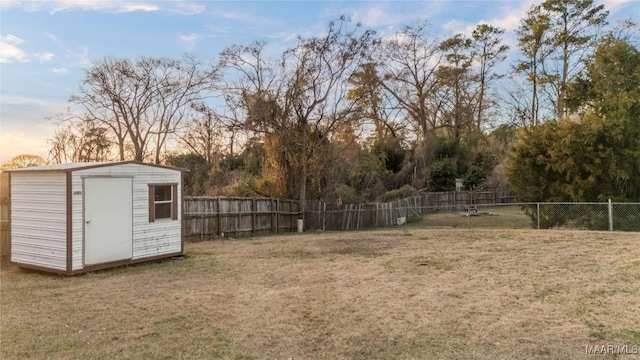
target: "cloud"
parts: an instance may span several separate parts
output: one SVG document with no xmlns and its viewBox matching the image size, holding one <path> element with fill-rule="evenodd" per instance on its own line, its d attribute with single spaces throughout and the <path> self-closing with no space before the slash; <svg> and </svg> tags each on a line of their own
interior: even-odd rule
<svg viewBox="0 0 640 360">
<path fill-rule="evenodd" d="M 54 121 L 48 118 L 64 111 L 69 105 L 65 102 L 58 102 L 15 96 L 3 96 L 0 100 L 0 115 L 2 119 L 0 135 L 0 164 L 20 154 L 32 154 L 47 157 L 48 148 L 46 140 L 52 136 L 56 126 Z"/>
<path fill-rule="evenodd" d="M 374 6 L 365 8 L 361 9 L 358 9 L 353 12 L 352 18 L 353 20 L 361 23 L 366 26 L 371 27 L 387 26 L 395 23 L 386 8 L 379 6 Z"/>
<path fill-rule="evenodd" d="M 188 51 L 192 51 L 195 47 L 196 44 L 201 37 L 198 34 L 194 33 L 188 33 L 190 34 L 180 35 L 179 37 L 180 41 L 185 45 Z"/>
<path fill-rule="evenodd" d="M 612 12 L 616 12 L 622 8 L 626 6 L 625 5 L 633 3 L 638 3 L 638 0 L 602 0 L 604 1 L 597 1 L 605 5 L 605 10 L 608 10 Z M 640 5 L 637 6 L 640 8 Z M 640 15 L 640 14 L 636 14 L 636 15 Z"/>
<path fill-rule="evenodd" d="M 381 30 L 386 30 L 393 32 L 398 30 L 398 26 L 407 25 L 426 20 L 431 20 L 438 17 L 441 12 L 445 10 L 448 2 L 444 1 L 408 2 L 403 1 L 401 2 L 363 2 L 361 7 L 350 10 L 352 19 L 356 22 L 362 23 L 365 27 L 369 27 Z"/>
<path fill-rule="evenodd" d="M 160 10 L 158 6 L 148 4 L 128 3 L 124 3 L 114 8 L 115 12 L 120 13 L 137 12 L 135 11 L 152 12 Z M 99 8 L 95 9 L 90 10 L 102 10 Z"/>
<path fill-rule="evenodd" d="M 518 2 L 506 1 L 500 6 L 496 6 L 495 13 L 493 17 L 486 19 L 482 19 L 472 22 L 462 19 L 453 19 L 444 24 L 443 28 L 453 33 L 462 33 L 466 35 L 471 35 L 472 31 L 480 24 L 488 24 L 495 27 L 503 29 L 508 33 L 515 31 L 519 27 L 521 20 L 526 17 L 526 14 L 533 4 L 531 0 Z"/>
<path fill-rule="evenodd" d="M 467 21 L 465 21 L 457 19 L 453 19 L 443 24 L 443 29 L 449 32 L 454 33 L 467 33 L 469 28 L 472 28 L 476 26 L 472 25 Z"/>
<path fill-rule="evenodd" d="M 237 11 L 228 11 L 219 9 L 215 13 L 215 15 L 225 19 L 238 21 L 246 23 L 257 23 L 255 22 L 261 23 L 265 20 L 260 18 L 252 14 L 247 12 Z"/>
<path fill-rule="evenodd" d="M 55 55 L 53 54 L 55 53 L 46 52 L 42 52 L 40 53 L 36 53 L 35 56 L 38 61 L 42 63 L 52 61 Z"/>
<path fill-rule="evenodd" d="M 206 7 L 206 6 L 200 3 L 195 3 L 189 2 L 179 1 L 176 6 L 177 12 L 181 13 L 185 15 L 194 15 L 199 14 L 205 11 Z"/>
<path fill-rule="evenodd" d="M 496 17 L 485 22 L 497 27 L 504 28 L 508 32 L 515 31 L 519 26 L 522 20 L 527 16 L 527 13 L 535 3 L 531 1 L 522 1 L 520 2 L 510 2 L 505 5 Z"/>
<path fill-rule="evenodd" d="M 22 4 L 20 0 L 2 0 L 4 1 L 0 1 L 0 9 L 2 10 L 6 10 L 11 8 L 14 7 L 22 6 L 26 8 L 27 6 L 32 4 Z"/>
<path fill-rule="evenodd" d="M 29 11 L 48 11 L 51 13 L 56 13 L 76 10 L 89 11 L 100 11 L 114 13 L 149 12 L 154 12 L 163 10 L 178 13 L 185 15 L 193 15 L 202 13 L 206 9 L 205 5 L 199 2 L 181 1 L 153 1 L 111 0 L 107 1 L 89 0 L 59 0 L 37 1 L 1 0 L 0 5 L 2 10 L 6 10 L 12 8 L 20 8 Z"/>
<path fill-rule="evenodd" d="M 7 10 L 11 8 L 19 8 L 24 10 L 33 12 L 38 11 L 48 11 L 52 13 L 64 12 L 78 9 L 86 11 L 103 11 L 115 13 L 125 13 L 139 11 L 149 12 L 159 10 L 158 6 L 153 4 L 137 1 L 112 0 L 108 1 L 84 0 L 62 0 L 34 1 L 2 0 L 1 5 L 1 10 Z"/>
<path fill-rule="evenodd" d="M 28 131 L 1 131 L 0 136 L 0 164 L 5 162 L 20 154 L 31 154 L 40 156 L 46 159 L 48 154 L 48 148 L 47 139 L 53 136 L 55 127 L 40 126 L 38 130 L 31 129 Z"/>
<path fill-rule="evenodd" d="M 69 11 L 76 9 L 87 11 L 103 11 L 115 13 L 126 13 L 140 11 L 147 12 L 158 11 L 158 6 L 142 2 L 120 1 L 106 1 L 84 0 L 54 0 L 54 1 L 43 2 L 43 7 L 47 7 L 50 12 L 53 13 Z"/>
<path fill-rule="evenodd" d="M 56 35 L 52 33 L 46 32 L 45 35 L 45 37 L 49 39 L 55 44 L 60 46 L 64 46 L 64 44 Z"/>
<path fill-rule="evenodd" d="M 72 65 L 72 66 L 76 67 L 80 67 L 82 68 L 91 66 L 93 64 L 93 60 L 89 52 L 89 47 L 85 45 L 82 48 L 82 52 L 72 51 L 71 50 L 67 51 L 67 57 Z"/>
<path fill-rule="evenodd" d="M 69 71 L 66 67 L 63 67 L 59 68 L 55 68 L 51 71 L 55 74 L 65 74 L 69 73 Z"/>
<path fill-rule="evenodd" d="M 0 63 L 9 63 L 15 60 L 21 62 L 28 62 L 29 58 L 25 52 L 21 50 L 18 46 L 26 41 L 14 35 L 9 34 L 5 36 L 0 35 Z"/>
</svg>

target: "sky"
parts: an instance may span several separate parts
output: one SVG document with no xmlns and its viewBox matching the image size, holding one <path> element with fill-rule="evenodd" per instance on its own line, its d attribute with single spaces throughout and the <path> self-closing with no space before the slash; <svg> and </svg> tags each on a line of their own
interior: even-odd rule
<svg viewBox="0 0 640 360">
<path fill-rule="evenodd" d="M 53 136 L 57 124 L 53 117 L 69 108 L 69 97 L 77 93 L 85 71 L 95 61 L 110 57 L 134 59 L 143 56 L 178 58 L 185 54 L 192 54 L 204 60 L 217 61 L 219 53 L 228 46 L 262 40 L 277 48 L 293 46 L 297 35 L 307 37 L 320 35 L 330 20 L 345 15 L 384 36 L 389 36 L 402 27 L 423 20 L 429 21 L 432 32 L 445 36 L 461 32 L 469 34 L 476 25 L 485 23 L 506 29 L 505 40 L 511 47 L 510 58 L 518 56 L 514 31 L 535 1 L 504 0 L 372 1 L 204 1 L 63 0 L 31 1 L 0 0 L 0 164 L 20 154 L 35 154 L 46 158 L 48 150 L 47 140 Z M 594 0 L 610 11 L 609 22 L 613 24 L 622 19 L 630 18 L 640 24 L 640 0 Z"/>
</svg>

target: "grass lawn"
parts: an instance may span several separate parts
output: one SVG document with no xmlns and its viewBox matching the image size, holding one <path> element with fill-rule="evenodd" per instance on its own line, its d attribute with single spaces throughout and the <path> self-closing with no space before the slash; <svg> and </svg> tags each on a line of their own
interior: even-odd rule
<svg viewBox="0 0 640 360">
<path fill-rule="evenodd" d="M 467 228 L 471 229 L 478 228 L 526 229 L 533 229 L 533 223 L 530 217 L 524 213 L 521 206 L 506 205 L 494 206 L 477 206 L 478 213 L 471 212 L 469 217 L 465 215 L 468 213 L 444 210 L 423 214 L 420 225 L 423 227 L 431 227 L 436 228 L 440 227 L 461 228 Z"/>
<path fill-rule="evenodd" d="M 640 234 L 564 230 L 432 229 L 415 227 L 355 232 L 330 232 L 193 243 L 186 244 L 186 258 L 91 273 L 75 277 L 64 277 L 28 271 L 4 264 L 1 270 L 0 359 L 464 359 L 578 359 L 603 357 L 585 354 L 587 345 L 622 345 L 627 353 L 640 348 Z M 640 355 L 623 355 L 618 358 L 636 358 Z"/>
</svg>

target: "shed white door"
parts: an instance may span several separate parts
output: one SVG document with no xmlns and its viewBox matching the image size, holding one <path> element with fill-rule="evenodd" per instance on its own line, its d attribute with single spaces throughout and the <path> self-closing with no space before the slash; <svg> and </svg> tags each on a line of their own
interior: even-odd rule
<svg viewBox="0 0 640 360">
<path fill-rule="evenodd" d="M 133 247 L 132 224 L 132 211 L 133 207 L 132 192 L 132 178 L 84 178 L 84 264 L 89 265 L 128 259 L 132 258 Z"/>
</svg>

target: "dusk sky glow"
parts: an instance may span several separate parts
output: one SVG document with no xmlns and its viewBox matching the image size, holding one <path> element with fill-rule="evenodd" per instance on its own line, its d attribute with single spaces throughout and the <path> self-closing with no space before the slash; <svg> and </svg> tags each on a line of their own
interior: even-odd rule
<svg viewBox="0 0 640 360">
<path fill-rule="evenodd" d="M 217 61 L 219 52 L 232 44 L 244 44 L 264 39 L 277 49 L 293 46 L 297 35 L 308 36 L 319 35 L 330 20 L 344 14 L 367 28 L 375 29 L 380 36 L 388 36 L 403 26 L 425 19 L 429 21 L 434 32 L 443 36 L 459 32 L 469 33 L 477 24 L 486 23 L 506 29 L 505 40 L 511 47 L 510 58 L 517 57 L 514 31 L 533 3 L 529 1 L 248 1 L 196 1 L 72 0 L 26 1 L 2 0 L 0 6 L 0 164 L 24 152 L 47 157 L 47 139 L 52 137 L 56 124 L 50 118 L 70 106 L 68 100 L 71 95 L 76 94 L 85 69 L 95 61 L 107 56 L 133 59 L 140 56 L 167 57 L 178 58 L 187 52 L 207 61 Z M 596 0 L 610 10 L 609 23 L 613 24 L 622 19 L 629 18 L 640 23 L 640 0 Z"/>
</svg>

